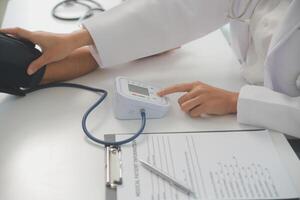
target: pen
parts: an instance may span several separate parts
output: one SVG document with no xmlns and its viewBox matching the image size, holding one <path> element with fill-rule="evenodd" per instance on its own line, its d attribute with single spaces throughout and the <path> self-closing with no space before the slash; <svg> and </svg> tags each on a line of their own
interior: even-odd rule
<svg viewBox="0 0 300 200">
<path fill-rule="evenodd" d="M 161 170 L 150 164 L 142 160 L 140 160 L 140 162 L 144 168 L 157 175 L 163 179 L 168 182 L 172 185 L 179 189 L 188 195 L 191 195 L 196 197 L 195 193 L 189 188 L 187 187 L 182 183 L 181 183 L 177 180 Z"/>
</svg>

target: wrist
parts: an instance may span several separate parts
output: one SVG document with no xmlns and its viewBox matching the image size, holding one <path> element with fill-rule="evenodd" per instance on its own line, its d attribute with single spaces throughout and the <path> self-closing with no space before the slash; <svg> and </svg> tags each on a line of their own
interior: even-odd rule
<svg viewBox="0 0 300 200">
<path fill-rule="evenodd" d="M 70 40 L 74 50 L 75 49 L 85 46 L 92 45 L 93 43 L 93 42 L 92 38 L 87 30 L 83 28 L 70 34 Z"/>
<path fill-rule="evenodd" d="M 232 93 L 230 96 L 230 108 L 229 112 L 232 113 L 237 113 L 237 105 L 239 93 Z"/>
</svg>

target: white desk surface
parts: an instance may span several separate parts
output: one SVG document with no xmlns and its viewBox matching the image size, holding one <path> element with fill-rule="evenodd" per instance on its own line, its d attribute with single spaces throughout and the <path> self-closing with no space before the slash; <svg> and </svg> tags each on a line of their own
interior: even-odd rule
<svg viewBox="0 0 300 200">
<path fill-rule="evenodd" d="M 104 166 L 104 153 L 103 149 L 92 144 L 86 140 L 81 128 L 81 118 L 87 107 L 99 97 L 91 93 L 73 89 L 50 89 L 31 94 L 24 98 L 18 98 L 6 95 L 0 93 L 0 199 L 18 200 L 53 199 L 57 200 L 64 199 L 80 200 L 85 199 L 93 200 L 105 199 Z M 135 132 L 140 124 L 138 120 L 120 121 L 113 118 L 112 105 L 114 78 L 118 76 L 127 76 L 139 80 L 155 83 L 161 86 L 166 86 L 176 83 L 197 80 L 223 88 L 238 91 L 245 83 L 240 76 L 240 66 L 219 30 L 203 38 L 188 44 L 173 52 L 163 55 L 145 59 L 103 70 L 100 70 L 73 81 L 74 82 L 105 89 L 109 91 L 108 99 L 91 116 L 88 124 L 91 130 L 99 137 L 109 133 L 126 133 Z M 57 21 L 50 16 L 50 9 L 60 0 L 10 0 L 4 20 L 3 27 L 21 26 L 33 30 L 41 30 L 57 32 L 68 32 L 77 28 L 77 24 L 75 23 Z M 254 128 L 238 124 L 234 115 L 201 119 L 192 119 L 178 109 L 177 100 L 178 95 L 171 95 L 170 100 L 172 107 L 167 117 L 159 120 L 151 120 L 147 122 L 146 132 L 157 132 L 219 130 L 236 130 Z M 281 134 L 272 133 L 276 146 L 300 193 L 300 164 L 295 155 Z M 103 5 L 108 8 L 117 4 L 117 0 Z M 21 13 L 15 14 L 18 9 Z"/>
</svg>

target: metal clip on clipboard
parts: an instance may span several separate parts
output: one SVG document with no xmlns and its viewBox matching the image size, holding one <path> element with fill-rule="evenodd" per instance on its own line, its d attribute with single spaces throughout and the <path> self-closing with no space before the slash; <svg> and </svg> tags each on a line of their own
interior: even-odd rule
<svg viewBox="0 0 300 200">
<path fill-rule="evenodd" d="M 121 157 L 122 159 L 121 152 L 121 147 L 119 146 L 108 146 L 105 148 L 106 152 L 106 186 L 109 188 L 116 189 L 118 185 L 122 185 L 122 162 Z"/>
</svg>

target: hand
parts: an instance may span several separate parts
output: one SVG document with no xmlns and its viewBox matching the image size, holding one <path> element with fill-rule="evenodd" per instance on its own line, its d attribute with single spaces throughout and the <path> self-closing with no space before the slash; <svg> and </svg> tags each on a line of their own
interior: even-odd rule
<svg viewBox="0 0 300 200">
<path fill-rule="evenodd" d="M 201 117 L 202 115 L 206 115 L 210 114 L 215 115 L 222 115 L 229 114 L 237 112 L 237 105 L 238 93 L 228 91 L 210 86 L 201 82 L 197 81 L 198 82 L 180 84 L 173 86 L 169 87 L 158 92 L 158 96 L 164 96 L 172 93 L 183 92 L 187 92 L 179 98 L 178 102 L 182 110 L 188 114 L 192 117 Z"/>
<path fill-rule="evenodd" d="M 63 59 L 76 49 L 83 46 L 92 44 L 92 40 L 88 32 L 84 29 L 68 34 L 59 34 L 46 32 L 36 31 L 38 32 L 33 32 L 20 28 L 9 28 L 7 29 L 0 29 L 0 33 L 1 32 L 17 37 L 22 38 L 30 41 L 40 46 L 42 50 L 43 54 L 29 65 L 27 72 L 30 75 L 34 73 L 42 67 L 50 63 L 58 61 Z"/>
</svg>

